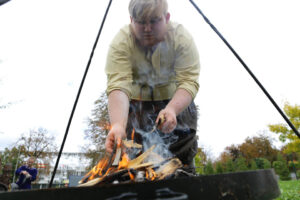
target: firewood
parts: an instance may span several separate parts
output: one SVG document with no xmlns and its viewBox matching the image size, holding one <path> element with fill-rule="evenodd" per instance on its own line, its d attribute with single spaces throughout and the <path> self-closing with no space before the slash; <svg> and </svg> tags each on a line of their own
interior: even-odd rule
<svg viewBox="0 0 300 200">
<path fill-rule="evenodd" d="M 121 159 L 121 154 L 122 152 L 121 147 L 117 147 L 117 148 L 114 160 L 112 164 L 112 166 L 118 166 L 119 165 L 120 157 Z"/>
<path fill-rule="evenodd" d="M 177 158 L 170 158 L 164 159 L 159 155 L 153 152 L 155 145 L 154 145 L 142 154 L 136 158 L 130 161 L 126 164 L 120 168 L 111 167 L 112 157 L 107 158 L 108 165 L 104 167 L 106 174 L 102 173 L 103 174 L 97 174 L 98 177 L 85 183 L 79 185 L 78 187 L 94 186 L 95 185 L 107 183 L 111 183 L 115 181 L 124 180 L 124 177 L 128 177 L 131 176 L 131 180 L 133 180 L 132 175 L 132 170 L 137 172 L 141 172 L 140 174 L 146 173 L 147 177 L 141 178 L 138 180 L 160 180 L 165 178 L 175 173 L 178 168 L 182 167 L 181 161 Z M 116 154 L 121 154 L 121 148 L 117 148 Z M 118 161 L 121 159 L 116 156 Z"/>
<path fill-rule="evenodd" d="M 81 184 L 80 184 L 76 187 L 84 187 L 93 186 L 102 181 L 103 177 L 100 177 L 96 178 L 85 183 Z"/>
<path fill-rule="evenodd" d="M 109 158 L 108 161 L 108 163 L 102 171 L 102 174 L 106 174 L 106 173 L 108 170 L 112 165 L 114 155 L 116 152 L 117 147 L 117 143 L 115 142 L 113 150 L 113 152 L 109 154 L 110 153 L 106 152 L 105 156 Z"/>
<path fill-rule="evenodd" d="M 91 171 L 87 173 L 78 183 L 78 184 L 82 184 L 88 181 L 88 179 L 90 176 L 92 172 Z"/>
<path fill-rule="evenodd" d="M 123 140 L 123 145 L 127 148 L 136 148 L 141 149 L 142 147 L 142 145 L 134 142 L 133 140 Z"/>
<path fill-rule="evenodd" d="M 155 147 L 155 145 L 154 145 L 142 154 L 136 158 L 130 161 L 129 160 L 128 167 L 129 168 L 134 168 L 138 166 L 148 157 Z"/>
<path fill-rule="evenodd" d="M 105 175 L 101 177 L 99 177 L 85 183 L 78 185 L 78 187 L 84 187 L 93 186 L 99 184 L 101 182 L 112 182 L 127 172 L 131 169 L 136 170 L 144 168 L 150 167 L 154 164 L 150 163 L 144 163 L 137 166 L 134 166 L 129 169 L 128 168 L 119 170 L 119 171 L 114 172 L 110 174 Z"/>
<path fill-rule="evenodd" d="M 171 160 L 165 164 L 160 167 L 159 168 L 156 172 L 158 179 L 159 180 L 161 180 L 168 176 L 172 174 L 174 174 L 174 173 L 178 168 L 182 167 L 182 163 L 181 162 L 178 158 L 175 158 Z"/>
<path fill-rule="evenodd" d="M 93 177 L 98 175 L 105 174 L 107 171 L 111 166 L 113 160 L 112 160 L 114 153 L 109 154 L 109 153 L 106 152 L 104 156 L 98 163 L 98 164 L 91 169 L 78 183 L 81 184 L 86 183 L 93 175 Z M 117 145 L 115 145 L 113 150 L 115 153 Z"/>
</svg>

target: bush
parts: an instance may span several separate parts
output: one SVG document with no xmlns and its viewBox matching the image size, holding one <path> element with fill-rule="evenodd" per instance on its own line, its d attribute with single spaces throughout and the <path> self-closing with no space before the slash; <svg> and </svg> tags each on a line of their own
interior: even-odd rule
<svg viewBox="0 0 300 200">
<path fill-rule="evenodd" d="M 271 164 L 270 161 L 266 160 L 268 159 L 262 158 L 255 158 L 256 166 L 257 164 L 258 169 L 267 169 L 271 168 Z"/>
<path fill-rule="evenodd" d="M 213 166 L 211 161 L 208 161 L 207 165 L 204 167 L 204 173 L 207 175 L 214 174 L 214 171 Z"/>
<path fill-rule="evenodd" d="M 290 173 L 287 166 L 285 166 L 282 170 L 280 174 L 279 173 L 280 180 L 291 180 Z"/>
<path fill-rule="evenodd" d="M 277 156 L 277 161 L 279 161 L 281 162 L 277 164 L 277 162 L 273 162 L 273 166 L 276 172 L 277 169 L 277 171 L 276 173 L 279 175 L 280 179 L 281 180 L 289 180 L 291 179 L 288 166 L 287 163 L 287 161 L 282 154 L 279 153 Z"/>
<path fill-rule="evenodd" d="M 264 169 L 270 169 L 271 167 L 271 162 L 269 160 L 265 159 L 263 160 L 264 162 L 264 167 L 263 165 Z"/>
<path fill-rule="evenodd" d="M 274 161 L 273 163 L 273 167 L 275 171 L 275 172 L 278 176 L 280 174 L 284 164 L 282 161 Z"/>
<path fill-rule="evenodd" d="M 218 174 L 222 174 L 224 172 L 223 167 L 221 162 L 217 162 L 216 165 L 216 173 Z"/>
<path fill-rule="evenodd" d="M 273 167 L 277 175 L 278 174 L 280 178 L 280 180 L 289 180 L 291 179 L 289 170 L 287 165 L 286 162 L 282 161 L 274 161 L 273 163 Z"/>
<path fill-rule="evenodd" d="M 195 156 L 195 160 L 196 172 L 198 174 L 204 174 L 204 166 L 202 156 L 201 158 L 198 154 Z"/>
<path fill-rule="evenodd" d="M 246 163 L 246 159 L 242 157 L 240 157 L 236 159 L 235 164 L 236 168 L 235 166 L 236 171 L 244 171 L 248 170 Z"/>
<path fill-rule="evenodd" d="M 255 161 L 253 160 L 251 160 L 250 167 L 251 170 L 257 170 L 258 169 Z"/>
<path fill-rule="evenodd" d="M 234 166 L 232 159 L 228 159 L 230 160 L 227 160 L 226 165 L 226 172 L 234 172 L 235 171 Z"/>
</svg>

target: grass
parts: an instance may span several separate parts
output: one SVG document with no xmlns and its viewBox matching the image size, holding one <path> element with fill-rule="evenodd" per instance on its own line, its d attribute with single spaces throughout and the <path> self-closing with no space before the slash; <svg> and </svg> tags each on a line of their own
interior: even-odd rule
<svg viewBox="0 0 300 200">
<path fill-rule="evenodd" d="M 300 200 L 300 180 L 292 180 L 290 181 L 279 181 L 279 185 L 281 193 L 280 197 L 275 200 Z"/>
</svg>

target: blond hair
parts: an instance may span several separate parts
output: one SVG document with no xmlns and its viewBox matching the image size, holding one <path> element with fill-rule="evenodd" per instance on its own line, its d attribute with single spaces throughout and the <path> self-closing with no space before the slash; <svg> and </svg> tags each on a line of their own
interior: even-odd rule
<svg viewBox="0 0 300 200">
<path fill-rule="evenodd" d="M 167 0 L 131 0 L 129 4 L 129 10 L 130 16 L 134 18 L 134 19 L 141 20 L 147 19 L 153 17 L 162 17 L 162 15 L 166 15 L 168 11 L 168 5 Z"/>
</svg>

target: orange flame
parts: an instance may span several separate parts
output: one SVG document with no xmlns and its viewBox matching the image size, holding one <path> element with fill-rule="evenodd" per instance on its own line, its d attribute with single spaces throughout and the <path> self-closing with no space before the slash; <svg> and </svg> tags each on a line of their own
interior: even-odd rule
<svg viewBox="0 0 300 200">
<path fill-rule="evenodd" d="M 146 179 L 153 181 L 154 181 L 157 176 L 155 172 L 152 168 L 148 168 L 148 170 L 146 172 Z"/>
<path fill-rule="evenodd" d="M 125 168 L 127 168 L 129 162 L 129 158 L 127 154 L 124 153 L 122 157 L 122 159 L 119 163 L 118 169 Z"/>
<path fill-rule="evenodd" d="M 131 180 L 134 180 L 135 178 L 135 176 L 131 173 L 129 169 L 128 168 L 128 173 Z"/>
<path fill-rule="evenodd" d="M 135 129 L 133 128 L 131 135 L 131 140 L 134 141 Z"/>
<path fill-rule="evenodd" d="M 97 165 L 92 168 L 92 170 L 85 176 L 92 175 L 87 179 L 90 180 L 95 179 L 93 178 L 97 175 L 102 176 L 102 170 L 103 170 L 105 166 L 107 166 L 108 163 L 108 159 L 106 158 L 104 158 L 100 160 Z"/>
</svg>

